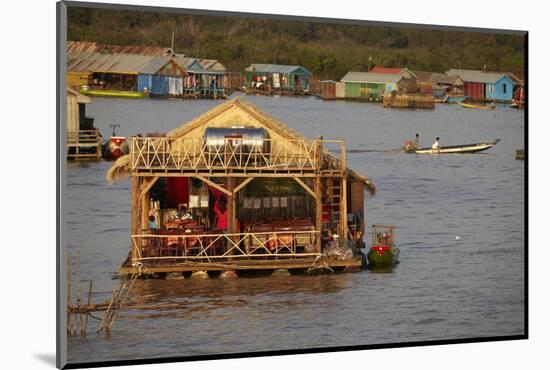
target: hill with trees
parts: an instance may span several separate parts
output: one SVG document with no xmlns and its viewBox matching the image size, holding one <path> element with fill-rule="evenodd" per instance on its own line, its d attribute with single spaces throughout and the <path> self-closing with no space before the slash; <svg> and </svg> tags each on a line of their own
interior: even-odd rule
<svg viewBox="0 0 550 370">
<path fill-rule="evenodd" d="M 241 71 L 250 63 L 264 63 L 302 65 L 322 79 L 340 79 L 347 71 L 366 71 L 373 65 L 392 67 L 407 67 L 413 70 L 442 72 L 450 68 L 460 68 L 512 72 L 520 77 L 524 76 L 524 62 L 525 40 L 523 36 L 488 33 L 430 30 L 406 27 L 393 27 L 265 19 L 234 16 L 203 16 L 152 12 L 68 7 L 68 40 L 79 41 L 91 41 L 110 44 L 170 47 L 174 33 L 174 50 L 187 56 L 220 60 L 231 71 Z"/>
</svg>

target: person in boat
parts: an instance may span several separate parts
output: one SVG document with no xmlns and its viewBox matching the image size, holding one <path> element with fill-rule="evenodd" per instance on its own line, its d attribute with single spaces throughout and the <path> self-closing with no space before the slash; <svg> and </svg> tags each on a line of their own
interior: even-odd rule
<svg viewBox="0 0 550 370">
<path fill-rule="evenodd" d="M 420 149 L 419 133 L 416 133 L 414 143 L 414 149 Z"/>
<path fill-rule="evenodd" d="M 437 151 L 439 154 L 441 146 L 440 145 L 440 139 L 441 138 L 437 137 L 432 145 L 432 152 Z"/>
<path fill-rule="evenodd" d="M 154 215 L 150 215 L 149 218 L 149 229 L 154 230 L 158 229 L 158 225 L 157 223 Z"/>
</svg>

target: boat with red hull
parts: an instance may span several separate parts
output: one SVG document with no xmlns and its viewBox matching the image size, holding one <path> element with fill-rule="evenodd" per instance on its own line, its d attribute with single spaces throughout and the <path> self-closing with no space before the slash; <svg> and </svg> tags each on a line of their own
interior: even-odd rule
<svg viewBox="0 0 550 370">
<path fill-rule="evenodd" d="M 124 155 L 129 153 L 129 149 L 128 145 L 126 141 L 126 137 L 116 135 L 116 128 L 120 127 L 120 125 L 115 125 L 113 124 L 109 126 L 113 129 L 112 137 L 111 135 L 110 139 L 103 144 L 103 151 L 105 159 L 110 160 L 115 160 Z"/>
</svg>

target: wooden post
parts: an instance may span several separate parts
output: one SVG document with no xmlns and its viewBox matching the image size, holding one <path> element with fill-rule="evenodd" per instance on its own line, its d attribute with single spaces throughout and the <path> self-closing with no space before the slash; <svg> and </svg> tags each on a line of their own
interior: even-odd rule
<svg viewBox="0 0 550 370">
<path fill-rule="evenodd" d="M 341 144 L 341 170 L 344 174 L 346 171 L 346 150 L 345 141 L 342 141 Z"/>
<path fill-rule="evenodd" d="M 347 179 L 345 173 L 342 178 L 341 189 L 341 200 L 340 198 L 341 204 L 340 210 L 341 222 L 341 236 L 344 240 L 348 240 L 348 236 L 347 215 Z"/>
<path fill-rule="evenodd" d="M 316 164 L 317 170 L 321 170 L 322 169 L 323 159 L 322 152 L 323 154 L 322 144 L 323 136 L 319 136 L 317 140 L 316 146 L 316 150 L 315 154 L 316 158 Z"/>
<path fill-rule="evenodd" d="M 231 194 L 228 199 L 228 210 L 227 208 L 228 216 L 228 233 L 235 233 L 237 228 L 236 211 L 236 196 L 233 192 L 235 187 L 235 177 L 228 177 L 228 185 L 227 189 Z"/>
<path fill-rule="evenodd" d="M 139 222 L 138 212 L 139 200 L 139 186 L 140 178 L 137 176 L 132 176 L 132 182 L 131 189 L 132 187 L 131 196 L 132 197 L 131 204 L 132 204 L 131 209 L 131 235 L 138 234 Z M 132 242 L 131 249 L 131 254 L 132 262 L 137 257 L 137 253 Z"/>
<path fill-rule="evenodd" d="M 144 229 L 148 229 L 149 222 L 150 200 L 151 196 L 149 191 L 148 191 L 144 193 L 143 192 L 140 200 L 141 202 L 141 227 L 142 231 Z"/>
<path fill-rule="evenodd" d="M 321 184 L 322 178 L 318 175 L 314 180 L 314 187 L 316 195 L 315 202 L 316 206 L 315 209 L 316 215 L 315 219 L 316 229 L 319 233 L 316 239 L 316 252 L 321 254 L 321 244 L 323 227 L 322 220 L 322 195 Z"/>
<path fill-rule="evenodd" d="M 81 305 L 81 280 L 80 259 L 80 250 L 78 247 L 77 252 L 77 306 L 80 311 Z M 83 325 L 83 320 L 81 312 L 80 314 L 79 312 L 78 316 L 81 335 L 82 335 Z"/>
<path fill-rule="evenodd" d="M 92 288 L 93 282 L 90 280 L 89 284 L 88 299 L 87 303 L 87 307 L 89 307 L 91 306 L 91 302 Z M 86 336 L 88 319 L 88 313 L 86 313 L 84 327 L 84 336 Z"/>
</svg>

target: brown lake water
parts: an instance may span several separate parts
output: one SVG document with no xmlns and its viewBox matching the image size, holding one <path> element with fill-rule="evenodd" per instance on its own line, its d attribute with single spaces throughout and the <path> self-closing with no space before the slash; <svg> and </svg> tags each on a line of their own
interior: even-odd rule
<svg viewBox="0 0 550 370">
<path fill-rule="evenodd" d="M 347 148 L 358 151 L 346 154 L 349 167 L 370 177 L 379 189 L 376 195 L 365 199 L 366 224 L 387 223 L 396 225 L 401 263 L 390 273 L 365 272 L 324 276 L 276 276 L 264 278 L 191 280 L 146 280 L 137 282 L 131 294 L 131 300 L 144 304 L 171 304 L 168 308 L 156 310 L 125 310 L 119 315 L 110 335 L 96 335 L 97 322 L 90 319 L 87 338 L 68 338 L 68 358 L 70 363 L 81 362 L 245 352 L 451 339 L 474 338 L 524 334 L 524 201 L 524 162 L 514 160 L 515 150 L 524 148 L 524 112 L 501 106 L 491 111 L 469 110 L 456 105 L 436 105 L 435 110 L 385 110 L 381 104 L 324 101 L 315 98 L 253 97 L 246 99 L 308 137 L 323 135 L 325 139 L 346 139 Z M 116 269 L 129 252 L 130 199 L 130 180 L 108 185 L 105 175 L 112 162 L 68 163 L 67 188 L 67 236 L 70 252 L 80 247 L 82 280 L 94 280 L 93 302 L 106 301 L 116 283 Z M 119 133 L 124 136 L 154 131 L 167 131 L 205 112 L 220 101 L 94 99 L 86 110 L 106 138 L 110 134 L 109 123 L 121 124 Z M 463 144 L 499 138 L 501 142 L 489 151 L 477 154 L 437 156 L 382 152 L 400 146 L 418 131 L 426 147 L 438 135 L 443 145 Z"/>
</svg>

